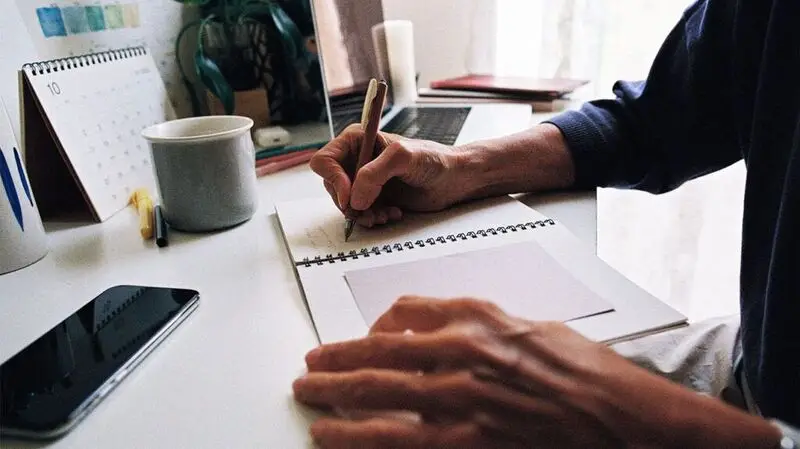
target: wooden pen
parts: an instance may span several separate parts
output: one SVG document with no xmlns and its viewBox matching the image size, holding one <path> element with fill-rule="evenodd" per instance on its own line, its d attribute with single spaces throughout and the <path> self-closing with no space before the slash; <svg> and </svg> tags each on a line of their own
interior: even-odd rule
<svg viewBox="0 0 800 449">
<path fill-rule="evenodd" d="M 364 109 L 362 113 L 362 128 L 364 131 L 364 136 L 359 150 L 356 167 L 353 173 L 353 181 L 359 170 L 374 158 L 374 151 L 384 104 L 388 88 L 387 82 L 383 81 L 378 82 L 372 78 L 365 98 Z M 346 218 L 345 227 L 345 241 L 348 241 L 353 231 L 357 214 L 348 204 L 345 213 Z"/>
</svg>

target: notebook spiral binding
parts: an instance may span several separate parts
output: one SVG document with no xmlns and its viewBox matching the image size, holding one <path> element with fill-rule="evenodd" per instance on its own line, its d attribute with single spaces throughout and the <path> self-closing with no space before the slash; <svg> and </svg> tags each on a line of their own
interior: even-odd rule
<svg viewBox="0 0 800 449">
<path fill-rule="evenodd" d="M 513 232 L 525 231 L 555 225 L 555 221 L 550 219 L 478 230 L 454 234 L 442 235 L 414 241 L 408 241 L 357 250 L 352 250 L 346 253 L 342 252 L 311 258 L 306 257 L 295 265 L 306 267 L 319 266 L 352 260 L 385 254 L 440 244 L 445 244 L 463 240 L 482 238 Z"/>
<path fill-rule="evenodd" d="M 147 49 L 142 46 L 136 46 L 122 49 L 118 49 L 80 55 L 44 61 L 23 64 L 23 69 L 29 69 L 30 73 L 35 76 L 74 69 L 75 68 L 100 64 L 147 54 Z"/>
</svg>

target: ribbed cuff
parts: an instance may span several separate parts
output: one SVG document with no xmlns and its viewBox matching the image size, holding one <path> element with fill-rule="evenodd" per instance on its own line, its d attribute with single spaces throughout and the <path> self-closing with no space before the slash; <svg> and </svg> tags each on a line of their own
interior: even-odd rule
<svg viewBox="0 0 800 449">
<path fill-rule="evenodd" d="M 565 138 L 575 166 L 575 188 L 590 188 L 602 186 L 606 179 L 607 160 L 608 142 L 596 124 L 581 111 L 570 110 L 543 122 L 551 124 L 559 128 Z"/>
</svg>

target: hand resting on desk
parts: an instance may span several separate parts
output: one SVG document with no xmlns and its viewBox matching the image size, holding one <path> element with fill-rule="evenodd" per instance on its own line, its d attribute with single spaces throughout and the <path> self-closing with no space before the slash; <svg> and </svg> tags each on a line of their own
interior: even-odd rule
<svg viewBox="0 0 800 449">
<path fill-rule="evenodd" d="M 442 300 L 413 297 L 403 298 L 377 320 L 366 338 L 321 346 L 305 356 L 309 373 L 293 383 L 295 398 L 306 405 L 362 414 L 361 418 L 325 417 L 312 424 L 311 435 L 321 449 L 357 448 L 361 449 L 384 448 L 581 448 L 585 447 L 686 448 L 695 447 L 744 448 L 769 447 L 769 441 L 777 441 L 776 430 L 764 421 L 660 378 L 625 360 L 609 347 L 591 342 L 561 323 L 527 321 L 509 316 L 491 303 L 468 299 Z M 418 413 L 419 420 L 407 420 L 407 412 Z M 363 418 L 364 411 L 376 412 L 373 418 Z"/>
</svg>

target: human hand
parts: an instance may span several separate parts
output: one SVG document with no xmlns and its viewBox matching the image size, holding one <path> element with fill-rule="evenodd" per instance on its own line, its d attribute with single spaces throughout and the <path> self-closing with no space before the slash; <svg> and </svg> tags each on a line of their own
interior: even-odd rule
<svg viewBox="0 0 800 449">
<path fill-rule="evenodd" d="M 464 199 L 467 190 L 459 185 L 463 181 L 458 174 L 458 155 L 456 149 L 435 142 L 410 139 L 387 133 L 379 133 L 376 142 L 376 157 L 359 171 L 351 182 L 359 150 L 364 133 L 359 125 L 352 125 L 314 155 L 310 162 L 311 169 L 322 177 L 325 187 L 338 207 L 344 211 L 348 205 L 353 209 L 361 212 L 357 218 L 358 223 L 367 227 L 401 219 L 404 210 L 423 211 L 434 211 L 443 209 Z"/>
<path fill-rule="evenodd" d="M 312 424 L 311 435 L 322 449 L 421 448 L 587 448 L 769 447 L 777 441 L 775 429 L 762 420 L 692 392 L 631 364 L 606 346 L 589 341 L 559 322 L 532 322 L 508 316 L 492 304 L 468 299 L 442 300 L 413 297 L 401 299 L 373 325 L 367 338 L 322 346 L 307 354 L 308 374 L 294 382 L 295 399 L 308 405 L 333 409 L 343 412 L 375 412 L 371 419 L 323 418 Z M 386 412 L 414 412 L 419 419 L 409 421 Z"/>
</svg>

